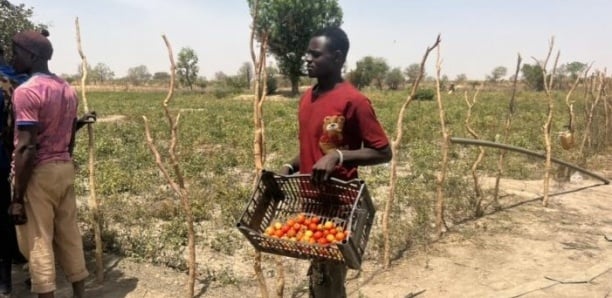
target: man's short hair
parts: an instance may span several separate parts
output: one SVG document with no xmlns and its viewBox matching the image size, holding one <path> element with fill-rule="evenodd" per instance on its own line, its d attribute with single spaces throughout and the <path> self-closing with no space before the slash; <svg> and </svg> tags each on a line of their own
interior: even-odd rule
<svg viewBox="0 0 612 298">
<path fill-rule="evenodd" d="M 326 37 L 329 41 L 328 45 L 329 49 L 333 51 L 338 50 L 343 54 L 343 59 L 346 60 L 350 44 L 348 38 L 346 34 L 340 27 L 334 26 L 330 26 L 317 31 L 313 36 L 314 37 L 322 36 Z"/>
</svg>

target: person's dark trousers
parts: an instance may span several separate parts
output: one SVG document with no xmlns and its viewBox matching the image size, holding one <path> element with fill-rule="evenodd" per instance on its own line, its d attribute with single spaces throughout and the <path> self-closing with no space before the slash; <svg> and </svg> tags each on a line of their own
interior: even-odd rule
<svg viewBox="0 0 612 298">
<path fill-rule="evenodd" d="M 312 261 L 308 271 L 309 279 L 309 298 L 343 298 L 347 297 L 346 293 L 345 284 L 347 272 L 347 265 L 326 262 L 324 261 Z"/>
<path fill-rule="evenodd" d="M 11 292 L 12 286 L 11 272 L 12 266 L 13 250 L 16 243 L 15 229 L 8 215 L 8 208 L 11 198 L 11 191 L 10 184 L 8 180 L 8 169 L 0 169 L 0 243 L 2 243 L 0 246 L 0 294 L 7 294 Z"/>
</svg>

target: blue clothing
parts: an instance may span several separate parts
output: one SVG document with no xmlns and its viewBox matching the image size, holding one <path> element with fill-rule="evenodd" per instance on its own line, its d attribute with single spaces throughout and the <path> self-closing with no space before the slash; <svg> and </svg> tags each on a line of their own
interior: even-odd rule
<svg viewBox="0 0 612 298">
<path fill-rule="evenodd" d="M 7 80 L 15 87 L 26 81 L 29 77 L 26 75 L 20 75 L 16 74 L 13 68 L 9 66 L 4 65 L 0 65 L 0 79 Z M 0 96 L 0 131 L 4 131 L 5 127 L 8 125 L 7 120 L 8 115 L 6 114 L 7 112 L 12 113 L 12 111 L 5 111 L 5 94 L 9 96 L 12 94 L 1 89 Z M 2 138 L 0 138 L 0 171 L 10 170 L 11 158 L 12 152 L 8 152 L 4 149 L 5 147 Z M 7 100 L 11 100 L 10 98 Z"/>
</svg>

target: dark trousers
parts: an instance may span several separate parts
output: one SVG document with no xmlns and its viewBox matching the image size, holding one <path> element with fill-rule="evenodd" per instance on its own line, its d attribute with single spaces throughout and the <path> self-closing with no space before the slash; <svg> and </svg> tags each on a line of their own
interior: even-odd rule
<svg viewBox="0 0 612 298">
<path fill-rule="evenodd" d="M 317 261 L 312 261 L 308 271 L 309 279 L 309 296 L 312 298 L 343 298 L 347 297 L 346 295 L 345 282 L 348 268 L 345 265 L 341 264 Z"/>
<path fill-rule="evenodd" d="M 15 227 L 8 215 L 8 208 L 11 198 L 11 187 L 8 178 L 8 170 L 2 169 L 0 172 L 0 250 L 0 294 L 5 293 L 10 293 L 12 286 L 11 272 L 13 259 L 19 257 L 23 258 L 20 253 L 18 247 L 16 237 Z"/>
</svg>

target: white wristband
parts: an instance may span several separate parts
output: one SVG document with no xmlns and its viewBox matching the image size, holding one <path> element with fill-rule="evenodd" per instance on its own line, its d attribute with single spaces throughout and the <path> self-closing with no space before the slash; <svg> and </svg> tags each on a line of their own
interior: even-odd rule
<svg viewBox="0 0 612 298">
<path fill-rule="evenodd" d="M 291 173 L 295 172 L 294 171 L 294 169 L 292 165 L 288 163 L 284 164 L 283 163 L 283 167 L 286 167 L 290 169 Z"/>
<path fill-rule="evenodd" d="M 338 149 L 335 149 L 335 150 L 338 154 L 339 158 L 338 165 L 341 166 L 342 166 L 344 160 L 342 151 Z"/>
</svg>

